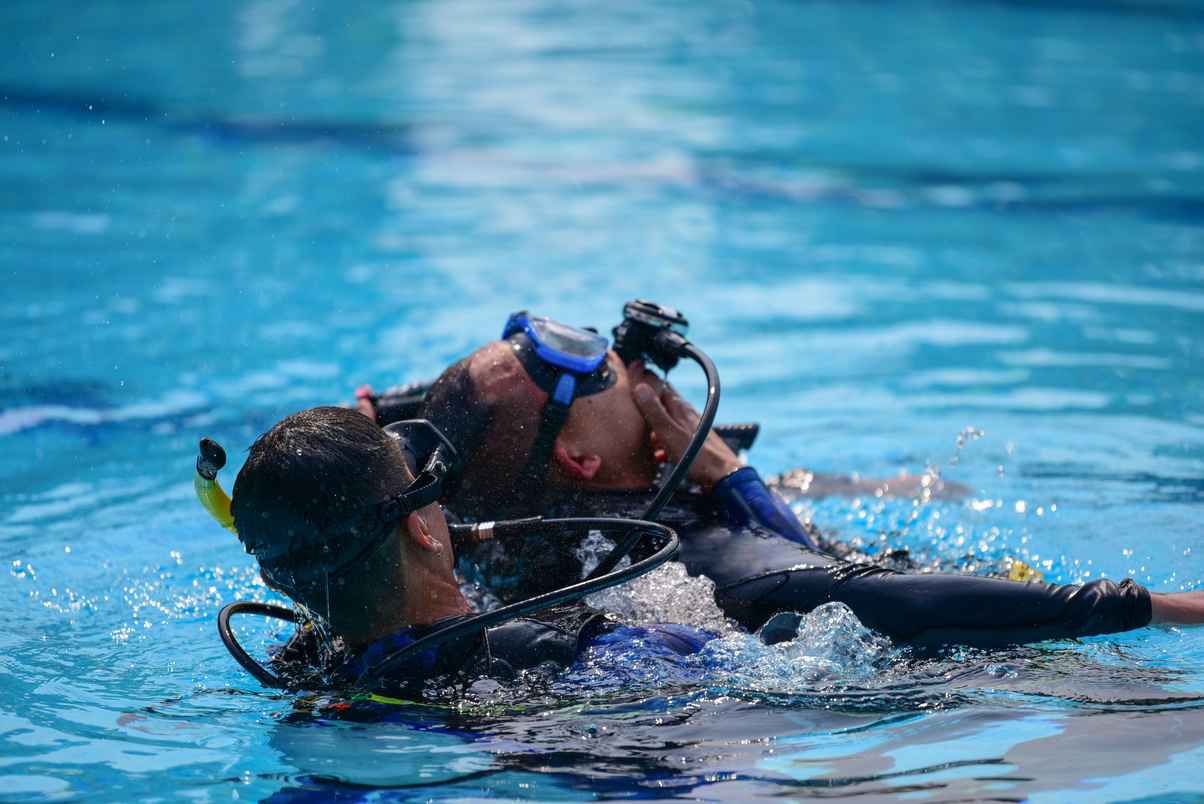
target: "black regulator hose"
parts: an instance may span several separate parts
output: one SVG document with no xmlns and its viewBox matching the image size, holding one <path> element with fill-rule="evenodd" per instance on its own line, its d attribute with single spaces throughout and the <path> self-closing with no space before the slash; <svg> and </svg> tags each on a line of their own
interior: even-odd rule
<svg viewBox="0 0 1204 804">
<path fill-rule="evenodd" d="M 700 365 L 707 377 L 708 387 L 707 399 L 695 432 L 681 459 L 663 483 L 641 518 L 652 522 L 656 519 L 680 484 L 702 448 L 711 430 L 720 398 L 720 384 L 717 368 L 705 353 L 676 333 L 665 331 L 657 336 L 658 341 L 672 339 L 681 343 L 673 343 L 679 353 L 692 359 Z M 632 534 L 607 555 L 587 578 L 587 581 L 611 572 L 636 544 L 639 538 L 638 534 Z"/>
<path fill-rule="evenodd" d="M 648 521 L 607 518 L 567 518 L 543 520 L 537 529 L 560 530 L 579 528 L 605 530 L 630 530 L 631 534 L 626 541 L 634 546 L 643 536 L 656 535 L 664 536 L 664 543 L 654 554 L 619 571 L 602 573 L 595 572 L 581 582 L 485 613 L 474 615 L 419 639 L 388 655 L 364 671 L 356 683 L 356 688 L 369 689 L 407 659 L 433 647 L 496 625 L 564 603 L 578 600 L 597 591 L 616 586 L 648 572 L 675 556 L 679 542 L 676 532 L 667 526 Z M 521 526 L 529 534 L 536 530 L 530 520 L 523 520 Z"/>
<path fill-rule="evenodd" d="M 277 676 L 267 670 L 250 656 L 240 645 L 234 635 L 230 623 L 231 617 L 236 614 L 243 613 L 278 619 L 296 623 L 296 616 L 293 610 L 273 605 L 250 601 L 239 601 L 224 606 L 218 614 L 218 629 L 222 642 L 230 653 L 243 668 L 261 683 L 268 687 L 287 688 L 288 684 Z"/>
<path fill-rule="evenodd" d="M 419 652 L 495 625 L 557 605 L 577 600 L 595 592 L 621 584 L 652 570 L 674 557 L 679 544 L 677 533 L 667 526 L 648 521 L 607 518 L 570 518 L 546 520 L 533 518 L 506 522 L 490 523 L 489 529 L 500 536 L 535 536 L 550 530 L 563 532 L 567 528 L 631 531 L 632 546 L 644 536 L 661 536 L 664 542 L 654 554 L 619 571 L 611 572 L 489 612 L 474 615 L 434 632 L 386 656 L 363 673 L 356 683 L 357 689 L 371 688 L 394 668 Z M 224 606 L 218 616 L 218 627 L 222 642 L 233 657 L 249 673 L 264 686 L 288 689 L 290 684 L 262 666 L 245 651 L 234 636 L 230 621 L 235 614 L 250 614 L 296 622 L 294 610 L 252 601 L 240 601 Z"/>
<path fill-rule="evenodd" d="M 681 459 L 641 517 L 646 520 L 654 521 L 666 505 L 697 457 L 710 433 L 716 414 L 720 396 L 720 382 L 717 369 L 708 356 L 687 340 L 681 347 L 682 353 L 699 364 L 705 372 L 708 384 L 707 397 L 702 414 L 691 441 Z"/>
</svg>

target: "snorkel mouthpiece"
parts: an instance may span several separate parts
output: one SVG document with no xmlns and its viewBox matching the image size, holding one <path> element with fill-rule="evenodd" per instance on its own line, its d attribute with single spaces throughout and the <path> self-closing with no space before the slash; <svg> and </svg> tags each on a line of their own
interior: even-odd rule
<svg viewBox="0 0 1204 804">
<path fill-rule="evenodd" d="M 237 535 L 231 510 L 231 499 L 216 480 L 217 472 L 226 464 L 226 453 L 220 445 L 208 438 L 203 438 L 200 442 L 200 451 L 196 463 L 196 472 L 193 479 L 194 489 L 203 507 L 222 527 Z"/>
<path fill-rule="evenodd" d="M 200 453 L 197 459 L 197 473 L 207 480 L 215 480 L 217 472 L 224 467 L 227 459 L 224 449 L 214 441 L 208 438 L 202 438 L 200 442 Z"/>
</svg>

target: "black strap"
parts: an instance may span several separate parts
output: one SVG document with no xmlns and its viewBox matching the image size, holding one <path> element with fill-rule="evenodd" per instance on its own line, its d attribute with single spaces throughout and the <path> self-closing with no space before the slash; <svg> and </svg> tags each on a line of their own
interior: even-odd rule
<svg viewBox="0 0 1204 804">
<path fill-rule="evenodd" d="M 570 406 L 551 399 L 544 410 L 544 416 L 528 461 L 522 473 L 511 490 L 513 494 L 525 496 L 531 494 L 538 496 L 544 485 L 553 450 L 560 431 L 567 419 Z"/>
<path fill-rule="evenodd" d="M 382 522 L 391 523 L 407 516 L 411 513 L 439 500 L 442 495 L 442 484 L 440 478 L 430 472 L 424 471 L 402 494 L 380 505 L 377 514 Z"/>
<path fill-rule="evenodd" d="M 557 438 L 567 418 L 575 394 L 577 377 L 574 373 L 566 371 L 561 374 L 554 391 L 545 406 L 541 423 L 530 455 L 519 478 L 511 488 L 511 494 L 525 501 L 526 495 L 534 495 L 536 504 L 545 483 L 547 470 Z"/>
</svg>

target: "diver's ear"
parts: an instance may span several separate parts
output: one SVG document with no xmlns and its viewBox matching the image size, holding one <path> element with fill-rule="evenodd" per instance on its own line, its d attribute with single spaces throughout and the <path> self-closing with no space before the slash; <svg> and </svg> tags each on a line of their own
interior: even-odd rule
<svg viewBox="0 0 1204 804">
<path fill-rule="evenodd" d="M 602 464 L 602 458 L 596 454 L 575 456 L 571 455 L 561 443 L 557 443 L 554 447 L 552 457 L 552 465 L 571 478 L 583 482 L 591 481 L 599 470 Z"/>
<path fill-rule="evenodd" d="M 405 527 L 412 541 L 419 549 L 436 554 L 443 552 L 443 546 L 438 539 L 433 536 L 431 530 L 426 521 L 419 511 L 413 511 L 405 518 Z"/>
</svg>

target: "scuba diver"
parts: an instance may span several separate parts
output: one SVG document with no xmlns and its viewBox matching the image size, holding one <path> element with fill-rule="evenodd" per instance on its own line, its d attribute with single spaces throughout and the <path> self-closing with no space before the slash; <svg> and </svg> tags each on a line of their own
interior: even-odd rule
<svg viewBox="0 0 1204 804">
<path fill-rule="evenodd" d="M 417 386 L 377 398 L 364 386 L 357 393 L 357 409 L 381 423 L 416 407 L 452 441 L 462 462 L 463 481 L 447 511 L 488 533 L 493 520 L 521 516 L 613 516 L 658 519 L 681 534 L 680 560 L 691 575 L 705 575 L 716 583 L 716 600 L 727 615 L 752 632 L 779 615 L 802 614 L 835 600 L 848 606 L 864 625 L 903 643 L 924 647 L 950 644 L 992 646 L 1120 632 L 1156 623 L 1204 623 L 1204 591 L 1154 595 L 1128 578 L 1117 584 L 1104 578 L 1081 585 L 1059 585 L 984 577 L 907 573 L 842 559 L 821 550 L 815 529 L 798 517 L 711 427 L 719 379 L 708 370 L 709 400 L 702 416 L 645 365 L 650 361 L 666 371 L 693 346 L 684 339 L 685 319 L 674 310 L 641 300 L 627 305 L 624 320 L 615 330 L 615 349 L 599 334 L 522 312 L 510 317 L 502 336 L 451 366 L 429 389 Z M 584 567 L 573 539 L 551 543 L 488 538 L 465 548 L 460 565 L 506 600 L 539 593 L 582 577 Z M 661 454 L 693 484 L 668 500 L 677 484 L 671 480 L 656 488 Z"/>
<path fill-rule="evenodd" d="M 300 412 L 283 419 L 254 443 L 228 498 L 216 483 L 216 474 L 225 462 L 224 451 L 208 439 L 202 441 L 194 482 L 203 504 L 257 559 L 264 582 L 292 600 L 308 619 L 273 661 L 279 677 L 252 660 L 233 639 L 228 617 L 239 610 L 293 621 L 291 610 L 245 602 L 227 605 L 218 619 L 222 638 L 237 660 L 260 681 L 271 686 L 334 686 L 386 691 L 412 698 L 432 683 L 451 678 L 513 678 L 523 671 L 554 672 L 571 664 L 580 652 L 601 641 L 635 638 L 655 649 L 683 655 L 696 652 L 711 636 L 683 626 L 623 627 L 583 605 L 566 605 L 587 594 L 647 571 L 671 557 L 677 538 L 666 528 L 641 522 L 625 530 L 666 537 L 654 561 L 487 615 L 475 615 L 454 576 L 453 539 L 438 500 L 454 490 L 458 473 L 454 448 L 427 422 L 410 422 L 383 429 L 346 407 L 323 407 Z"/>
</svg>

